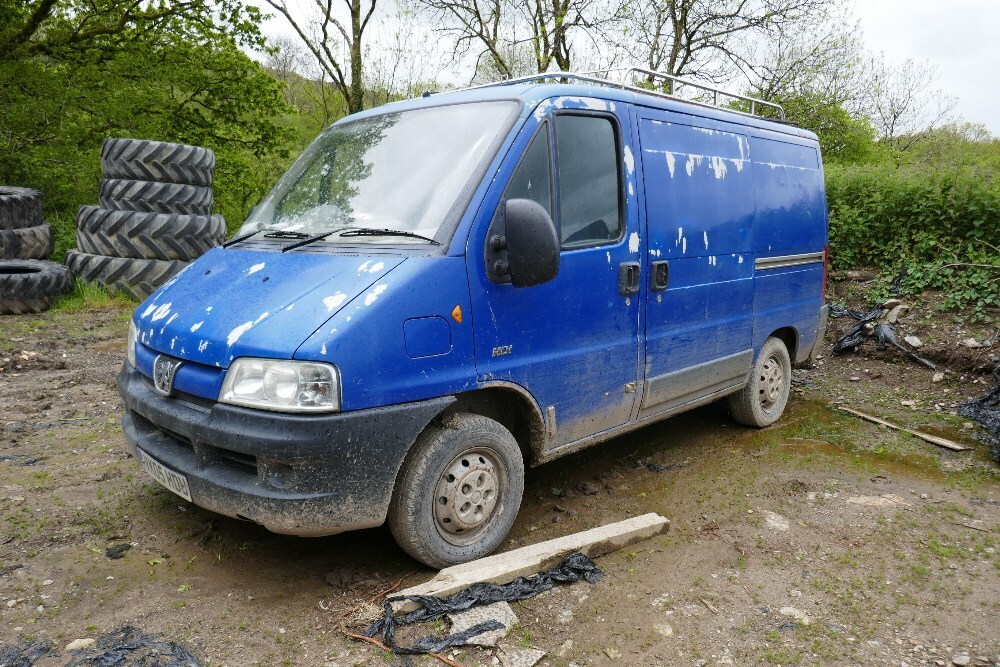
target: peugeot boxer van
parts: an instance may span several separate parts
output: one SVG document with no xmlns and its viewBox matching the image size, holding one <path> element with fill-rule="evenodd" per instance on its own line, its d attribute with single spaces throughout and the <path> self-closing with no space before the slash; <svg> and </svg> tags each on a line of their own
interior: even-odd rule
<svg viewBox="0 0 1000 667">
<path fill-rule="evenodd" d="M 139 306 L 131 321 L 127 357 L 119 378 L 126 444 L 144 470 L 180 497 L 215 512 L 259 523 L 274 532 L 307 536 L 387 525 L 402 549 L 429 566 L 443 567 L 484 556 L 499 547 L 516 519 L 527 469 L 725 396 L 736 422 L 764 428 L 780 417 L 788 400 L 792 366 L 813 356 L 824 334 L 827 221 L 822 163 L 816 135 L 784 122 L 579 75 L 539 76 L 395 103 L 349 116 L 330 127 L 309 146 L 231 240 L 189 265 Z"/>
</svg>

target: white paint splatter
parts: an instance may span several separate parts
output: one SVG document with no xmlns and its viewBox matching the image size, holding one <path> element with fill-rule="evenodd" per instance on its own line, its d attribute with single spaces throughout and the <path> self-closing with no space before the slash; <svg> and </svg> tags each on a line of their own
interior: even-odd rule
<svg viewBox="0 0 1000 667">
<path fill-rule="evenodd" d="M 706 251 L 709 247 L 709 243 L 708 238 L 707 231 L 703 231 L 703 238 Z"/>
<path fill-rule="evenodd" d="M 190 332 L 194 333 L 195 332 L 204 324 L 204 321 L 199 321 L 199 322 L 195 324 L 190 328 Z"/>
<path fill-rule="evenodd" d="M 686 254 L 686 237 L 682 239 L 682 254 Z"/>
<path fill-rule="evenodd" d="M 214 307 L 215 306 L 210 306 L 208 307 L 207 307 L 205 312 L 207 313 L 211 313 Z"/>
<path fill-rule="evenodd" d="M 140 318 L 144 318 L 150 315 L 157 307 L 155 302 L 147 307 L 140 316 Z"/>
<path fill-rule="evenodd" d="M 290 305 L 289 305 L 286 311 L 291 311 L 294 307 L 296 304 L 294 303 Z"/>
<path fill-rule="evenodd" d="M 633 155 L 630 148 L 627 144 L 624 149 L 624 162 L 626 167 L 627 173 L 631 174 L 634 173 L 635 164 Z"/>
<path fill-rule="evenodd" d="M 368 260 L 358 267 L 357 272 L 360 273 L 367 271 L 368 268 L 372 261 Z"/>
<path fill-rule="evenodd" d="M 171 339 L 170 345 L 170 349 L 173 350 L 175 346 L 176 340 L 177 340 L 175 336 L 174 338 Z"/>
<path fill-rule="evenodd" d="M 633 232 L 629 238 L 629 252 L 634 253 L 639 251 L 640 242 L 640 238 L 637 232 Z"/>
<path fill-rule="evenodd" d="M 387 289 L 388 285 L 384 284 L 379 284 L 367 295 L 364 302 L 365 306 L 369 306 Z"/>
<path fill-rule="evenodd" d="M 714 156 L 711 159 L 711 166 L 716 179 L 723 179 L 727 172 L 726 159 Z"/>
<path fill-rule="evenodd" d="M 231 346 L 235 344 L 243 334 L 253 326 L 253 322 L 248 321 L 234 328 L 229 334 L 227 340 L 227 345 Z"/>
<path fill-rule="evenodd" d="M 675 167 L 676 159 L 674 154 L 670 152 L 666 152 L 666 159 L 671 179 L 673 178 L 675 173 Z"/>
<path fill-rule="evenodd" d="M 321 348 L 321 354 L 323 355 L 327 355 L 327 348 L 325 343 L 324 343 Z"/>
<path fill-rule="evenodd" d="M 200 352 L 204 352 L 207 348 L 209 345 L 209 341 L 205 340 L 201 340 L 198 346 L 198 351 Z"/>
<path fill-rule="evenodd" d="M 254 265 L 249 268 L 246 275 L 251 275 L 265 268 L 265 263 L 262 262 Z"/>
<path fill-rule="evenodd" d="M 167 303 L 160 306 L 156 309 L 152 316 L 151 321 L 157 321 L 166 317 L 170 313 L 171 303 Z"/>
<path fill-rule="evenodd" d="M 384 262 L 377 262 L 376 264 L 372 265 L 368 271 L 370 273 L 376 273 L 382 271 L 384 268 Z"/>
<path fill-rule="evenodd" d="M 331 312 L 345 301 L 348 296 L 340 291 L 335 294 L 327 297 L 323 299 L 323 303 L 327 308 L 329 313 Z"/>
<path fill-rule="evenodd" d="M 742 255 L 741 255 L 739 256 L 738 257 L 738 263 L 741 264 L 743 263 L 744 259 Z"/>
<path fill-rule="evenodd" d="M 257 324 L 258 323 L 264 319 L 269 315 L 269 311 L 265 311 L 260 315 L 258 317 L 253 323 L 253 324 Z"/>
<path fill-rule="evenodd" d="M 611 263 L 611 259 L 610 252 L 606 252 L 607 262 L 610 266 Z"/>
<path fill-rule="evenodd" d="M 675 242 L 675 246 L 680 245 L 681 242 L 683 238 L 683 228 L 679 226 L 678 231 L 678 236 L 676 241 Z"/>
<path fill-rule="evenodd" d="M 165 326 L 170 324 L 177 318 L 178 314 L 179 313 L 173 313 L 169 318 L 165 324 Z"/>
</svg>

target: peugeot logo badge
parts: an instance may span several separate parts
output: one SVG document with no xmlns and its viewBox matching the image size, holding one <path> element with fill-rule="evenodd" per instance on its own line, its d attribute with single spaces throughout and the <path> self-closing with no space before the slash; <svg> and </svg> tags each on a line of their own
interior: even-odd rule
<svg viewBox="0 0 1000 667">
<path fill-rule="evenodd" d="M 166 396 L 170 396 L 173 390 L 173 385 L 177 370 L 181 366 L 183 362 L 163 355 L 158 355 L 154 362 L 153 372 L 154 388 L 161 395 Z"/>
</svg>

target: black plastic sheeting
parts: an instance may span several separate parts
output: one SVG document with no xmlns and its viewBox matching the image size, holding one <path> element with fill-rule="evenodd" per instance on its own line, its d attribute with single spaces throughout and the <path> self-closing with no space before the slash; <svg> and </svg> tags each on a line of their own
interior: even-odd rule
<svg viewBox="0 0 1000 667">
<path fill-rule="evenodd" d="M 829 313 L 831 317 L 850 317 L 859 321 L 834 343 L 832 350 L 833 354 L 840 354 L 847 350 L 855 348 L 861 345 L 870 333 L 875 336 L 877 349 L 884 350 L 891 345 L 906 354 L 912 359 L 933 370 L 937 368 L 935 363 L 914 353 L 898 341 L 897 331 L 894 325 L 886 323 L 876 323 L 885 309 L 880 305 L 868 311 L 860 311 L 846 308 L 836 304 L 831 304 Z"/>
<path fill-rule="evenodd" d="M 434 621 L 448 614 L 465 611 L 475 606 L 528 599 L 552 588 L 557 583 L 572 583 L 582 579 L 593 585 L 603 578 L 603 572 L 584 554 L 578 552 L 569 555 L 557 566 L 546 572 L 526 577 L 520 577 L 508 584 L 498 585 L 487 583 L 477 583 L 453 595 L 443 598 L 420 595 L 395 596 L 387 598 L 384 603 L 384 617 L 372 624 L 364 633 L 368 637 L 380 635 L 383 642 L 397 654 L 415 654 L 437 652 L 453 647 L 467 644 L 470 639 L 484 632 L 501 629 L 503 625 L 496 621 L 489 621 L 478 624 L 463 632 L 442 637 L 430 636 L 420 638 L 412 646 L 400 647 L 395 642 L 395 634 L 397 626 Z M 392 603 L 410 600 L 419 603 L 423 607 L 399 617 L 393 615 Z"/>
<path fill-rule="evenodd" d="M 1000 464 L 1000 365 L 993 373 L 996 382 L 995 386 L 982 396 L 971 400 L 961 405 L 958 410 L 960 415 L 973 419 L 988 431 L 991 457 Z"/>
<path fill-rule="evenodd" d="M 109 632 L 97 639 L 93 645 L 85 649 L 70 651 L 65 667 L 200 667 L 200 663 L 184 646 L 165 639 L 163 635 L 146 633 L 136 627 L 124 626 Z M 52 643 L 25 643 L 0 647 L 0 667 L 32 667 L 42 656 L 61 657 L 56 653 L 51 653 Z"/>
</svg>

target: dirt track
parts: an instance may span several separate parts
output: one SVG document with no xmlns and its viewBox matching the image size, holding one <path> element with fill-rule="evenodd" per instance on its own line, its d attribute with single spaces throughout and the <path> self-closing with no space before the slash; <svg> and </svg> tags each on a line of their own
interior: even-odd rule
<svg viewBox="0 0 1000 667">
<path fill-rule="evenodd" d="M 795 392 L 784 420 L 759 432 L 734 426 L 721 405 L 709 406 L 529 472 L 524 506 L 506 549 L 649 511 L 658 511 L 674 521 L 669 535 L 599 559 L 607 577 L 598 585 L 575 584 L 514 606 L 521 627 L 508 637 L 510 647 L 535 646 L 548 651 L 547 665 L 948 664 L 960 653 L 1000 663 L 1000 471 L 962 419 L 949 415 L 955 403 L 986 390 L 986 377 L 957 371 L 935 384 L 928 370 L 879 352 L 873 357 L 828 357 L 814 370 L 797 372 Z M 314 665 L 393 664 L 391 656 L 338 634 L 338 617 L 401 578 L 411 585 L 433 574 L 399 552 L 385 528 L 315 540 L 284 537 L 200 510 L 154 484 L 123 451 L 114 379 L 122 360 L 127 312 L 113 311 L 0 318 L 0 618 L 0 646 L 22 638 L 51 639 L 56 648 L 128 622 L 183 643 L 207 665 Z M 974 452 L 952 453 L 830 409 L 832 399 L 976 446 Z M 491 664 L 492 654 L 469 648 L 453 658 L 462 665 Z M 133 545 L 121 559 L 108 559 L 104 550 L 121 542 Z M 39 665 L 63 665 L 65 657 L 41 659 Z M 441 664 L 423 657 L 413 664 Z M 648 462 L 670 468 L 655 472 Z"/>
</svg>

